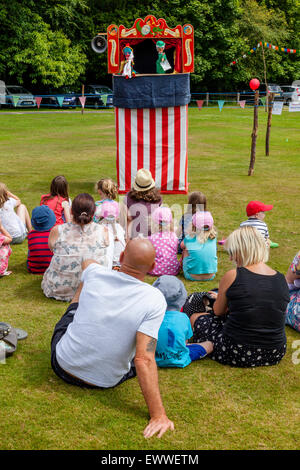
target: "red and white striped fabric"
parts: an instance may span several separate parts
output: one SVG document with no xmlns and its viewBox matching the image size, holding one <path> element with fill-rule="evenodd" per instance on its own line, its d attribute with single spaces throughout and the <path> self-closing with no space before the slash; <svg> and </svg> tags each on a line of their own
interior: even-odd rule
<svg viewBox="0 0 300 470">
<path fill-rule="evenodd" d="M 119 193 L 124 193 L 130 190 L 138 169 L 145 168 L 150 170 L 158 188 L 164 193 L 187 193 L 187 114 L 189 108 L 185 105 L 176 107 L 140 109 L 116 108 L 117 173 Z"/>
</svg>

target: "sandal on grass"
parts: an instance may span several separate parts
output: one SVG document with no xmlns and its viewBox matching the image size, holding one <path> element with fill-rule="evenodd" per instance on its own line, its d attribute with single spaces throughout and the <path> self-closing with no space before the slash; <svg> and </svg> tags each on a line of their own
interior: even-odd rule
<svg viewBox="0 0 300 470">
<path fill-rule="evenodd" d="M 11 356 L 16 350 L 18 341 L 17 334 L 14 328 L 10 325 L 6 323 L 2 322 L 0 322 L 0 347 L 4 349 L 5 351 L 5 356 Z"/>
</svg>

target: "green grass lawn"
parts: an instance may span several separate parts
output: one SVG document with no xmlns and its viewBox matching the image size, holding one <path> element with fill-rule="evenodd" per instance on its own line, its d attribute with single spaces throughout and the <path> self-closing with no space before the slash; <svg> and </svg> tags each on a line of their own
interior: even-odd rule
<svg viewBox="0 0 300 470">
<path fill-rule="evenodd" d="M 293 341 L 300 340 L 299 333 L 287 328 L 288 347 L 286 356 L 278 366 L 245 370 L 222 366 L 208 359 L 194 363 L 182 370 L 159 369 L 160 389 L 168 416 L 175 422 L 175 431 L 167 433 L 160 439 L 144 440 L 142 432 L 148 421 L 147 409 L 136 378 L 114 389 L 102 391 L 80 389 L 66 384 L 53 373 L 50 364 L 50 341 L 54 326 L 65 310 L 67 304 L 45 298 L 40 288 L 41 277 L 26 273 L 27 242 L 14 247 L 9 267 L 14 274 L 0 279 L 0 319 L 28 331 L 28 339 L 19 343 L 17 352 L 0 367 L 1 418 L 0 423 L 1 449 L 254 449 L 296 449 L 300 440 L 299 413 L 300 366 L 292 363 Z M 284 111 L 282 116 L 273 116 L 269 157 L 264 156 L 264 144 L 267 116 L 263 109 L 259 109 L 259 132 L 254 176 L 248 178 L 252 124 L 252 109 L 205 109 L 189 109 L 189 190 L 200 190 L 205 193 L 219 233 L 218 238 L 226 236 L 246 218 L 245 206 L 253 198 L 275 206 L 266 218 L 272 240 L 279 243 L 280 247 L 271 251 L 269 266 L 285 273 L 299 247 L 300 154 L 300 114 Z M 97 180 L 106 176 L 116 178 L 115 159 L 115 127 L 113 110 L 94 113 L 19 113 L 0 114 L 0 180 L 25 203 L 30 211 L 39 203 L 41 194 L 48 192 L 52 177 L 63 173 L 69 182 L 71 198 L 81 192 L 89 192 L 96 197 L 94 186 Z M 189 293 L 216 287 L 221 277 L 232 265 L 221 247 L 219 253 L 219 271 L 215 280 L 208 283 L 184 282 Z M 168 204 L 188 202 L 186 196 L 163 196 Z"/>
</svg>

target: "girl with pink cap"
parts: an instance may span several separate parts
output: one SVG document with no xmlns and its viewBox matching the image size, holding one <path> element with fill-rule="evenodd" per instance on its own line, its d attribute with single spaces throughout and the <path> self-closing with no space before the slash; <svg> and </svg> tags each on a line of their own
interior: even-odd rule
<svg viewBox="0 0 300 470">
<path fill-rule="evenodd" d="M 181 268 L 180 263 L 177 257 L 178 239 L 174 231 L 172 212 L 168 207 L 158 207 L 152 212 L 151 217 L 153 225 L 152 235 L 148 237 L 155 248 L 156 252 L 155 267 L 149 274 L 154 276 L 169 275 L 177 275 Z"/>
<path fill-rule="evenodd" d="M 181 247 L 183 251 L 183 271 L 186 279 L 194 281 L 206 281 L 214 279 L 217 268 L 217 249 L 216 230 L 214 226 L 214 221 L 211 213 L 207 211 L 203 212 L 198 211 L 193 215 L 191 224 L 188 228 L 187 233 L 184 239 L 181 243 Z"/>
</svg>

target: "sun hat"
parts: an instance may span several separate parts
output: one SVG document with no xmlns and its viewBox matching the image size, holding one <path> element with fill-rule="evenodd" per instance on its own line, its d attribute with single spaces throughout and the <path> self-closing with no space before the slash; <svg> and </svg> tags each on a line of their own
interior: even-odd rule
<svg viewBox="0 0 300 470">
<path fill-rule="evenodd" d="M 100 216 L 106 219 L 116 219 L 119 215 L 119 206 L 118 202 L 114 201 L 104 201 L 101 205 L 101 207 Z"/>
<path fill-rule="evenodd" d="M 49 230 L 55 225 L 56 221 L 56 217 L 53 210 L 49 208 L 49 207 L 45 205 L 42 205 L 35 208 L 34 208 L 32 212 L 31 223 L 33 227 L 36 231 L 47 231 Z"/>
<path fill-rule="evenodd" d="M 158 207 L 152 212 L 151 216 L 153 220 L 156 224 L 170 224 L 172 221 L 172 214 L 171 210 L 167 207 Z"/>
<path fill-rule="evenodd" d="M 260 212 L 264 212 L 267 211 L 272 210 L 273 206 L 274 205 L 267 205 L 259 201 L 250 201 L 247 206 L 246 208 L 246 212 L 248 217 L 252 216 Z"/>
<path fill-rule="evenodd" d="M 159 289 L 163 294 L 167 303 L 168 310 L 172 310 L 179 311 L 185 303 L 187 298 L 187 292 L 183 283 L 183 282 L 176 277 L 171 275 L 161 275 L 153 284 L 153 286 Z"/>
<path fill-rule="evenodd" d="M 211 229 L 214 223 L 213 217 L 209 211 L 197 211 L 192 217 L 192 222 L 195 227 L 199 230 L 203 230 L 201 229 L 207 230 Z"/>
<path fill-rule="evenodd" d="M 155 186 L 155 182 L 153 179 L 150 171 L 146 169 L 142 168 L 143 169 L 138 170 L 133 184 L 133 188 L 137 191 L 146 191 L 151 189 Z"/>
</svg>

